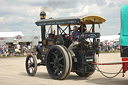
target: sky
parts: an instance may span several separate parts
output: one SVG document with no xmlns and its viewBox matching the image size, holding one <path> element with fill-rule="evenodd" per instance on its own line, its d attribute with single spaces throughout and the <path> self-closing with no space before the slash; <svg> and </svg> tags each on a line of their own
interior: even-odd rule
<svg viewBox="0 0 128 85">
<path fill-rule="evenodd" d="M 35 22 L 39 20 L 40 20 L 40 18 L 39 16 L 41 11 L 45 11 L 46 13 L 46 18 L 50 18 L 51 17 L 55 18 L 62 17 L 81 16 L 86 15 L 98 15 L 104 17 L 106 20 L 106 22 L 100 25 L 100 30 L 98 26 L 96 26 L 96 31 L 100 32 L 102 36 L 103 35 L 117 35 L 120 31 L 120 10 L 121 6 L 127 4 L 128 2 L 128 0 L 0 0 L 0 32 L 17 31 L 22 31 L 25 36 L 40 36 L 40 30 L 41 30 L 39 26 L 36 26 Z"/>
</svg>

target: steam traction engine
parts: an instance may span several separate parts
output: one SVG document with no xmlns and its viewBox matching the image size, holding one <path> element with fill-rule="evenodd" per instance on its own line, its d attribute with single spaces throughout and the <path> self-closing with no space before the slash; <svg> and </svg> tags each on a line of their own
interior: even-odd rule
<svg viewBox="0 0 128 85">
<path fill-rule="evenodd" d="M 100 33 L 95 32 L 95 24 L 101 24 L 106 21 L 105 20 L 103 17 L 97 16 L 92 16 L 76 17 L 62 18 L 58 18 L 52 19 L 54 18 L 49 19 L 45 19 L 46 14 L 44 13 L 46 12 L 41 12 L 41 15 L 40 13 L 41 20 L 37 21 L 36 24 L 37 26 L 41 26 L 42 42 L 42 47 L 37 48 L 38 53 L 36 56 L 36 57 L 33 55 L 28 55 L 26 59 L 26 70 L 28 74 L 28 75 L 33 76 L 35 75 L 37 70 L 37 66 L 41 66 L 39 65 L 46 66 L 47 68 L 47 70 L 50 76 L 54 79 L 64 79 L 71 73 L 69 72 L 74 72 L 81 77 L 88 77 L 94 73 L 95 69 L 95 65 L 91 63 L 96 63 L 95 56 L 95 54 L 99 54 L 99 45 L 98 47 L 99 41 Z M 76 56 L 75 57 L 71 56 L 71 55 L 68 49 L 69 46 L 72 42 L 71 38 L 70 40 L 72 29 L 71 31 L 71 27 L 74 25 L 78 25 L 81 26 L 81 32 L 82 30 L 81 37 L 82 39 L 79 45 L 75 46 L 73 50 Z M 45 36 L 46 34 L 46 26 L 50 26 L 52 25 L 57 29 L 53 32 L 49 33 L 47 37 Z M 89 33 L 87 33 L 83 32 L 83 24 L 89 25 L 93 25 L 92 26 L 89 31 Z M 44 48 L 49 50 L 47 52 L 43 52 Z M 42 61 L 39 63 L 37 63 L 37 62 L 36 58 Z M 51 29 L 52 31 L 52 28 Z M 65 32 L 66 31 L 68 32 Z M 56 32 L 58 33 L 55 33 Z"/>
</svg>

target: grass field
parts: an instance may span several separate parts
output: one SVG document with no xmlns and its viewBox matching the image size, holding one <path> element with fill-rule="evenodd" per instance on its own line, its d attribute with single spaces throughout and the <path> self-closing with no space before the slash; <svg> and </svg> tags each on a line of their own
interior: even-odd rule
<svg viewBox="0 0 128 85">
<path fill-rule="evenodd" d="M 107 51 L 101 52 L 99 53 L 120 53 L 120 50 L 116 50 L 116 51 L 111 52 L 113 51 L 109 52 L 105 52 Z"/>
<path fill-rule="evenodd" d="M 0 58 L 4 58 L 13 57 L 25 57 L 25 55 L 20 55 L 18 56 L 0 56 Z"/>
</svg>

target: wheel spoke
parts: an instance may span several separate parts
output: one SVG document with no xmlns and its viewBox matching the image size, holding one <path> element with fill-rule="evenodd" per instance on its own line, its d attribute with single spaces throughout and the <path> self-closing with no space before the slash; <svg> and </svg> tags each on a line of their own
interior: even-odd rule
<svg viewBox="0 0 128 85">
<path fill-rule="evenodd" d="M 36 74 L 37 69 L 37 65 L 36 58 L 34 56 L 30 55 L 28 55 L 26 61 L 26 70 L 28 74 L 28 75 L 33 76 Z"/>
<path fill-rule="evenodd" d="M 31 66 L 29 69 L 30 74 L 31 73 L 33 73 L 33 68 Z"/>
<path fill-rule="evenodd" d="M 32 74 L 34 72 L 34 68 L 32 66 Z"/>
<path fill-rule="evenodd" d="M 65 66 L 61 64 L 57 64 L 61 67 L 63 67 Z"/>
<path fill-rule="evenodd" d="M 56 59 L 58 59 L 58 58 L 60 51 L 58 50 L 55 51 L 56 55 Z"/>
<path fill-rule="evenodd" d="M 57 72 L 58 70 L 57 75 L 61 75 L 60 69 L 58 67 Z"/>
<path fill-rule="evenodd" d="M 35 63 L 34 65 L 35 62 L 33 62 L 32 65 L 32 67 L 35 67 Z"/>
<path fill-rule="evenodd" d="M 56 57 L 58 60 L 58 54 L 59 56 L 58 50 L 57 53 Z"/>
<path fill-rule="evenodd" d="M 35 63 L 34 62 L 33 58 L 31 58 L 29 59 L 31 64 Z"/>
<path fill-rule="evenodd" d="M 31 64 L 32 63 L 31 58 L 30 56 L 29 60 Z"/>
<path fill-rule="evenodd" d="M 30 68 L 31 64 L 29 62 L 28 64 L 28 68 Z"/>
<path fill-rule="evenodd" d="M 50 64 L 54 64 L 54 62 L 50 62 Z"/>
<path fill-rule="evenodd" d="M 55 70 L 54 74 L 56 75 L 57 71 Z"/>
<path fill-rule="evenodd" d="M 56 59 L 57 55 L 53 52 L 52 54 L 55 56 Z"/>
<path fill-rule="evenodd" d="M 54 69 L 58 68 L 56 67 L 58 66 L 53 66 Z"/>
<path fill-rule="evenodd" d="M 53 60 L 56 60 L 54 59 L 56 58 L 52 57 Z"/>
<path fill-rule="evenodd" d="M 54 73 L 55 75 L 58 74 L 59 70 L 59 68 L 57 68 Z"/>
<path fill-rule="evenodd" d="M 62 57 L 60 57 L 59 60 L 60 61 L 64 58 Z"/>
</svg>

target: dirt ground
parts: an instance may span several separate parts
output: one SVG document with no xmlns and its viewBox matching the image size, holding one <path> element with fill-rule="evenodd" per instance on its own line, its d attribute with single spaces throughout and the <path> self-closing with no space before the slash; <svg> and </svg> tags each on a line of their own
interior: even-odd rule
<svg viewBox="0 0 128 85">
<path fill-rule="evenodd" d="M 48 75 L 46 67 L 42 66 L 41 66 L 37 68 L 37 72 L 35 76 L 33 77 L 27 75 L 25 67 L 25 62 L 26 58 L 24 57 L 14 57 L 12 58 L 0 58 L 0 85 L 128 85 L 128 73 L 125 74 L 125 77 L 122 77 L 122 74 L 120 74 L 116 77 L 111 79 L 107 78 L 106 78 L 103 76 L 97 71 L 91 76 L 87 78 L 83 78 L 76 75 L 75 73 L 71 72 L 69 76 L 64 80 L 55 80 L 53 79 Z M 97 62 L 119 62 L 121 61 L 120 54 L 118 53 L 102 53 L 104 54 L 100 54 L 100 56 L 97 60 Z M 112 66 L 99 66 L 101 70 L 109 72 L 115 73 L 119 71 L 121 67 L 121 65 L 116 65 Z M 106 76 L 113 76 L 113 74 L 109 75 Z"/>
</svg>

